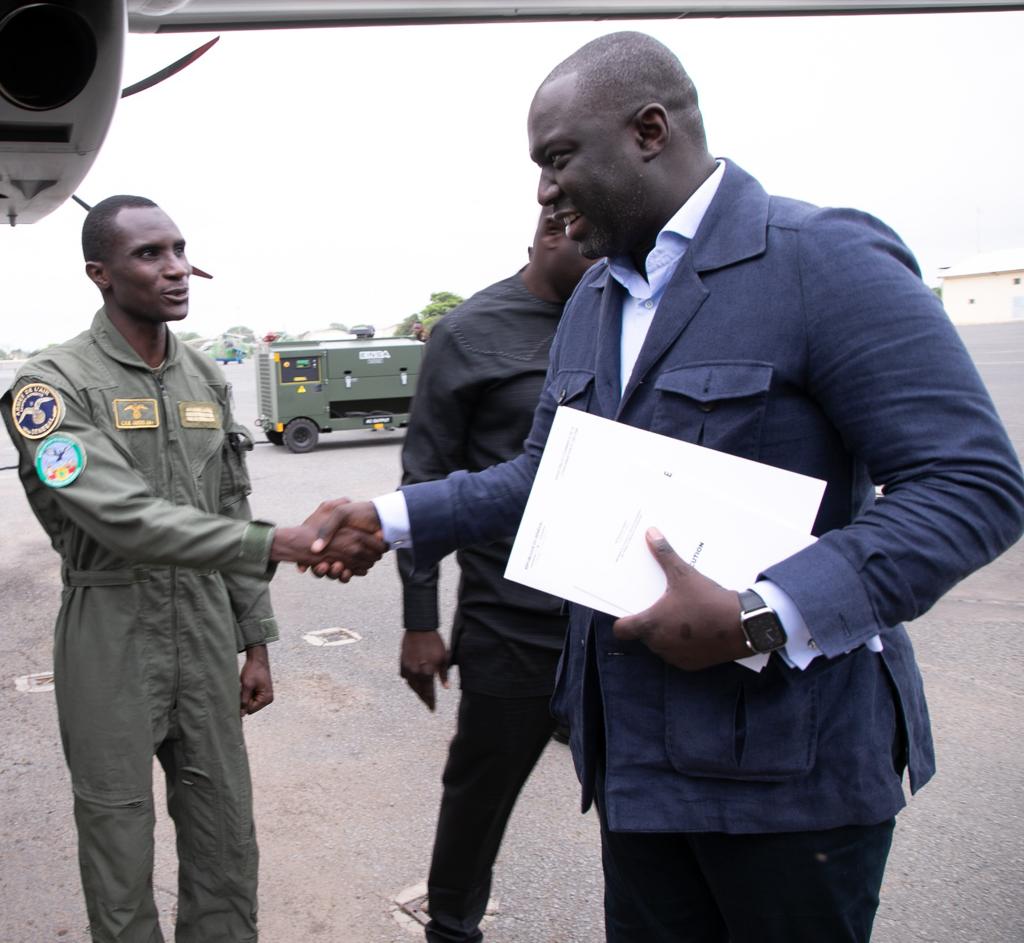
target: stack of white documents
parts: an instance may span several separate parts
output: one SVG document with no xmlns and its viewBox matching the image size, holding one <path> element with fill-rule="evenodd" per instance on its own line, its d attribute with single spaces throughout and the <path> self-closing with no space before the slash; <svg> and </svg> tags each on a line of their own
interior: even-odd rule
<svg viewBox="0 0 1024 943">
<path fill-rule="evenodd" d="M 646 545 L 645 532 L 650 526 L 660 529 L 679 556 L 719 584 L 737 590 L 750 587 L 762 570 L 813 543 L 810 532 L 826 485 L 823 481 L 642 430 L 565 407 L 558 408 L 506 570 L 506 578 L 618 617 L 633 614 L 650 607 L 666 589 L 665 576 Z"/>
</svg>

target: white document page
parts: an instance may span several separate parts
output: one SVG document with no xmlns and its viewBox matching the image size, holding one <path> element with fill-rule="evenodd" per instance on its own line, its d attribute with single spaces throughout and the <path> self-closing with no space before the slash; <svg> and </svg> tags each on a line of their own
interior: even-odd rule
<svg viewBox="0 0 1024 943">
<path fill-rule="evenodd" d="M 651 525 L 659 528 L 679 555 L 717 583 L 738 590 L 751 586 L 760 571 L 813 543 L 810 533 L 825 486 L 825 482 L 597 417 L 566 407 L 558 408 L 506 570 L 507 578 L 618 617 L 633 614 L 651 606 L 665 590 L 665 576 L 646 545 L 645 532 Z M 768 659 L 764 655 L 742 660 L 757 669 Z"/>
</svg>

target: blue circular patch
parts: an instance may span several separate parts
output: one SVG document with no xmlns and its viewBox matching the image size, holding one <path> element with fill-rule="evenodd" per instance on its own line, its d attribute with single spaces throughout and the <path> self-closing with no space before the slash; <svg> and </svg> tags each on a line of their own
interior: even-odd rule
<svg viewBox="0 0 1024 943">
<path fill-rule="evenodd" d="M 58 427 L 63 419 L 64 413 L 63 401 L 56 390 L 44 383 L 32 382 L 22 387 L 13 398 L 12 415 L 15 425 L 22 436 L 31 439 L 41 439 Z"/>
<path fill-rule="evenodd" d="M 73 483 L 80 475 L 86 465 L 86 452 L 80 442 L 72 436 L 57 434 L 46 439 L 38 446 L 35 456 L 35 465 L 38 477 L 47 486 L 53 488 L 63 488 Z"/>
</svg>

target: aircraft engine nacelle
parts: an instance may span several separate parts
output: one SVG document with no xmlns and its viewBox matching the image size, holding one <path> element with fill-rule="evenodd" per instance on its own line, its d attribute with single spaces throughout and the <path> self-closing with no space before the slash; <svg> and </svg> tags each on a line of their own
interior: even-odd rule
<svg viewBox="0 0 1024 943">
<path fill-rule="evenodd" d="M 59 206 L 73 194 L 91 166 L 106 135 L 120 96 L 122 63 L 126 31 L 126 8 L 124 0 L 53 0 L 49 2 L 16 2 L 0 0 L 0 222 L 12 225 L 35 222 Z"/>
</svg>

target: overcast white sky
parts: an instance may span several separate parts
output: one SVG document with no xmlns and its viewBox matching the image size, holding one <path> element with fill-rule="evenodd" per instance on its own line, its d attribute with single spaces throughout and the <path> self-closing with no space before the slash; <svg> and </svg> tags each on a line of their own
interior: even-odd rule
<svg viewBox="0 0 1024 943">
<path fill-rule="evenodd" d="M 208 335 L 242 322 L 257 331 L 314 329 L 334 321 L 391 325 L 426 304 L 432 291 L 451 290 L 466 296 L 520 267 L 536 221 L 536 171 L 527 156 L 526 112 L 536 86 L 556 63 L 591 38 L 621 28 L 641 28 L 676 50 L 698 86 L 712 152 L 732 159 L 759 178 L 770 192 L 867 210 L 894 226 L 915 252 L 930 284 L 940 268 L 981 251 L 1024 246 L 1024 14 L 1020 13 L 969 14 L 369 28 L 224 34 L 214 50 L 178 77 L 121 103 L 102 152 L 78 193 L 90 203 L 120 191 L 153 197 L 176 221 L 188 240 L 190 260 L 216 275 L 212 282 L 194 278 L 189 328 Z M 100 298 L 83 273 L 79 245 L 82 210 L 70 203 L 36 225 L 0 229 L 0 347 L 35 347 L 63 339 L 86 327 Z M 123 84 L 136 81 L 200 44 L 207 35 L 130 36 Z"/>
</svg>

